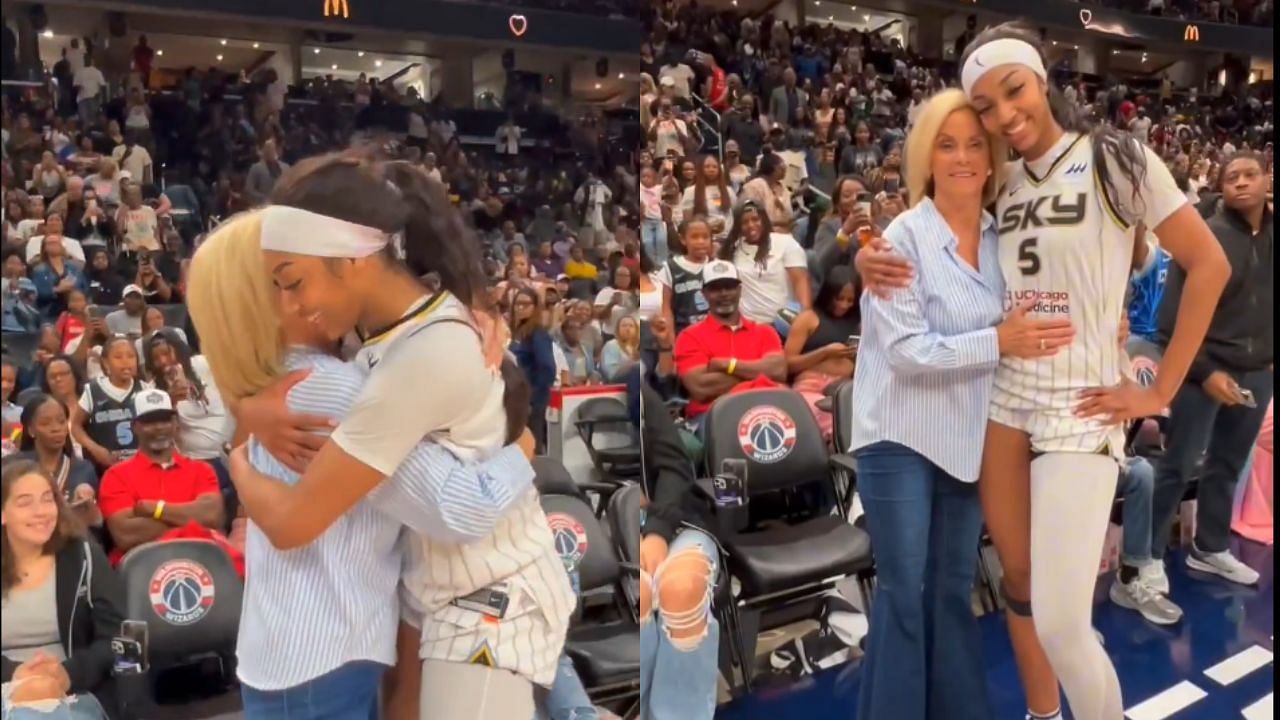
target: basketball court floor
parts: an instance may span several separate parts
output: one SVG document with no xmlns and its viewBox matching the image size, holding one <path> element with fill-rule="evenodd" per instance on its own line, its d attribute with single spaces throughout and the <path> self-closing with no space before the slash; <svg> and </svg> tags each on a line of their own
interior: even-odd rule
<svg viewBox="0 0 1280 720">
<path fill-rule="evenodd" d="M 1105 599 L 1111 576 L 1099 580 L 1094 625 L 1103 634 L 1107 650 L 1117 666 L 1129 720 L 1272 720 L 1274 671 L 1273 660 L 1273 548 L 1237 540 L 1236 555 L 1262 574 L 1258 588 L 1245 588 L 1214 579 L 1191 579 L 1179 552 L 1168 562 L 1173 599 L 1186 611 L 1182 623 L 1166 629 L 1149 624 L 1134 612 L 1117 607 Z M 782 687 L 772 685 L 721 707 L 716 720 L 855 720 L 860 669 L 856 660 Z M 1025 706 L 1003 617 L 991 613 L 981 619 L 988 685 L 996 720 L 1023 720 Z"/>
</svg>

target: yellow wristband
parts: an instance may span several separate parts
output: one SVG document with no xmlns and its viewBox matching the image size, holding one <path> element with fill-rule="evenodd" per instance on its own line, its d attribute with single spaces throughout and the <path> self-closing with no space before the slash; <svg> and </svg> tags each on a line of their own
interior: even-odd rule
<svg viewBox="0 0 1280 720">
<path fill-rule="evenodd" d="M 736 358 L 731 358 L 727 370 L 728 375 L 733 375 L 736 369 L 737 363 L 738 362 Z"/>
<path fill-rule="evenodd" d="M 162 516 L 165 505 L 165 500 L 159 500 L 156 507 L 152 517 L 156 520 L 160 520 Z"/>
</svg>

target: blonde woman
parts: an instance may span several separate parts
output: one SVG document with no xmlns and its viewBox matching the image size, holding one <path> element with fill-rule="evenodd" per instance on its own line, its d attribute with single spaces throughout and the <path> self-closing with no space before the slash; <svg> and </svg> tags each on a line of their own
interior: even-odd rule
<svg viewBox="0 0 1280 720">
<path fill-rule="evenodd" d="M 621 382 L 639 358 L 639 320 L 634 316 L 624 316 L 618 320 L 616 336 L 605 344 L 601 353 L 601 368 L 603 377 L 609 382 Z"/>
<path fill-rule="evenodd" d="M 303 318 L 335 339 L 357 333 L 364 339 L 355 359 L 366 374 L 348 413 L 303 466 L 296 485 L 286 485 L 254 471 L 240 452 L 232 456 L 231 475 L 250 517 L 277 549 L 296 548 L 312 543 L 367 497 L 380 493 L 424 437 L 436 439 L 466 461 L 490 458 L 520 435 L 528 419 L 529 396 L 517 366 L 503 355 L 504 334 L 481 332 L 485 286 L 476 241 L 440 186 L 411 164 L 380 161 L 361 149 L 303 160 L 281 177 L 263 214 L 263 265 L 278 290 L 282 314 Z M 553 684 L 575 597 L 535 492 L 527 483 L 489 535 L 466 542 L 449 542 L 422 531 L 404 535 L 407 556 L 402 582 L 401 666 L 421 673 L 399 677 L 397 687 L 409 688 L 420 682 L 418 713 L 439 720 L 480 720 L 533 716 L 535 687 Z M 287 407 L 291 381 L 284 381 L 240 404 L 240 419 L 252 417 L 264 426 L 251 428 L 266 448 L 290 452 L 281 431 L 304 425 Z M 463 518 L 492 506 L 488 491 L 454 506 Z M 498 485 L 522 482 L 529 476 L 521 472 L 497 475 Z M 434 272 L 440 279 L 440 291 L 427 288 L 419 278 Z M 496 339 L 498 351 L 491 361 L 487 350 Z"/>
<path fill-rule="evenodd" d="M 439 444 L 423 441 L 380 488 L 348 510 L 314 541 L 289 552 L 277 550 L 256 523 L 247 530 L 247 564 L 255 580 L 246 586 L 238 649 L 238 669 L 247 719 L 279 717 L 284 708 L 316 707 L 330 717 L 368 717 L 374 708 L 383 672 L 396 663 L 397 626 L 401 609 L 396 594 L 404 561 L 399 540 L 403 527 L 445 543 L 483 540 L 528 491 L 532 474 L 524 452 L 509 446 L 484 463 L 462 462 Z M 188 302 L 211 373 L 225 401 L 235 408 L 292 370 L 310 373 L 288 393 L 289 408 L 335 423 L 345 417 L 366 378 L 359 367 L 339 360 L 335 338 L 301 316 L 280 314 L 277 289 L 271 285 L 260 244 L 263 217 L 257 212 L 232 217 L 205 241 L 192 262 Z M 299 477 L 255 440 L 235 453 L 240 461 L 280 482 L 296 483 Z M 395 696 L 410 709 L 403 715 L 416 717 L 417 697 L 407 698 Z M 303 711 L 290 717 L 319 717 Z"/>
</svg>

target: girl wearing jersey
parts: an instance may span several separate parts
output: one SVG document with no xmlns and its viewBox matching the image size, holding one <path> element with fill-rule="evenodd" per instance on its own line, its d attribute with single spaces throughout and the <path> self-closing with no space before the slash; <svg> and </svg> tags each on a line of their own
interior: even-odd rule
<svg viewBox="0 0 1280 720">
<path fill-rule="evenodd" d="M 711 227 L 707 218 L 695 216 L 683 221 L 679 235 L 684 252 L 666 260 L 654 276 L 662 290 L 662 315 L 666 320 L 668 327 L 674 328 L 676 335 L 705 317 L 708 309 L 707 303 L 701 292 L 703 266 L 711 259 L 712 249 Z"/>
<path fill-rule="evenodd" d="M 1201 344 L 1230 271 L 1221 248 L 1157 155 L 1133 138 L 1105 126 L 1090 130 L 1048 85 L 1045 61 L 1035 34 L 1013 23 L 980 32 L 962 58 L 962 84 L 987 131 L 1006 140 L 1022 158 L 1011 166 L 996 209 L 1001 231 L 1000 264 L 1006 281 L 1007 305 L 1033 297 L 1039 298 L 1035 313 L 1042 318 L 1069 318 L 1076 330 L 1075 342 L 1054 357 L 1035 360 L 1003 359 L 995 376 L 980 486 L 987 522 L 1004 566 L 1011 630 L 1023 680 L 1034 711 L 1053 716 L 1059 680 L 1075 717 L 1120 720 L 1124 712 L 1117 675 L 1091 626 L 1093 590 L 1124 449 L 1123 421 L 1156 415 L 1172 400 Z M 1144 388 L 1124 378 L 1129 363 L 1116 341 L 1133 254 L 1133 226 L 1139 222 L 1154 231 L 1162 246 L 1187 273 L 1187 292 L 1178 309 L 1177 327 L 1152 387 Z"/>
<path fill-rule="evenodd" d="M 454 541 L 478 540 L 486 536 L 525 487 L 532 472 L 520 450 L 508 447 L 483 464 L 463 463 L 436 442 L 419 442 L 396 474 L 365 501 L 357 503 L 314 542 L 288 553 L 276 550 L 255 523 L 248 527 L 246 541 L 247 564 L 255 580 L 247 585 L 240 629 L 238 670 L 248 719 L 273 718 L 286 706 L 302 717 L 368 717 L 375 705 L 382 673 L 396 661 L 395 640 L 401 607 L 396 597 L 404 557 L 399 540 L 404 527 Z M 214 392 L 212 384 L 232 403 L 268 386 L 286 371 L 306 369 L 310 374 L 293 388 L 288 400 L 291 408 L 340 420 L 356 399 L 365 378 L 362 368 L 336 358 L 337 342 L 316 325 L 296 316 L 278 316 L 273 310 L 274 290 L 264 268 L 261 240 L 262 214 L 257 211 L 232 218 L 209 237 L 193 260 L 188 299 L 214 381 L 203 393 Z M 296 482 L 297 476 L 255 441 L 249 444 L 246 461 L 279 481 Z M 465 517 L 456 512 L 459 503 L 482 490 L 493 500 L 488 508 L 471 507 Z"/>
<path fill-rule="evenodd" d="M 139 361 L 133 342 L 123 335 L 108 339 L 101 347 L 101 361 L 104 374 L 86 384 L 77 404 L 72 410 L 72 436 L 81 446 L 85 455 L 94 462 L 100 472 L 133 454 L 137 449 L 137 441 L 133 432 L 133 398 L 136 393 L 149 385 L 138 379 Z"/>
<path fill-rule="evenodd" d="M 503 357 L 501 332 L 491 362 L 475 324 L 486 295 L 477 246 L 438 184 L 407 163 L 375 163 L 357 154 L 347 153 L 305 160 L 280 179 L 265 217 L 262 239 L 266 268 L 279 292 L 283 313 L 301 316 L 335 338 L 356 330 L 364 340 L 355 362 L 369 373 L 358 398 L 294 485 L 288 487 L 252 472 L 233 472 L 239 494 L 252 519 L 278 549 L 309 544 L 400 467 L 417 442 L 429 436 L 466 462 L 490 458 L 506 444 L 508 420 L 528 406 L 528 395 L 512 383 L 520 374 L 508 358 L 501 377 L 491 369 Z M 552 685 L 575 598 L 535 491 L 530 485 L 487 537 L 467 543 L 443 542 L 418 532 L 405 536 L 402 639 L 420 662 L 420 717 L 467 720 L 526 718 L 534 715 L 533 685 Z M 241 403 L 240 417 L 253 417 L 268 427 L 252 430 L 269 449 L 295 421 L 281 405 L 288 383 L 279 384 Z M 429 272 L 437 272 L 444 290 L 429 298 L 418 278 Z M 418 678 L 398 675 L 397 688 L 412 687 Z M 403 238 L 403 261 L 392 250 Z"/>
<path fill-rule="evenodd" d="M 1049 86 L 1036 34 L 1016 24 L 1003 24 L 978 34 L 962 58 L 962 84 L 986 131 L 1011 145 L 1022 157 L 1007 168 L 1005 185 L 995 206 L 1000 235 L 1000 265 L 1006 288 L 1005 309 L 1033 301 L 1032 317 L 1071 320 L 1075 341 L 1054 356 L 1036 360 L 1002 359 L 995 376 L 979 487 L 987 525 L 1001 559 L 1011 635 L 1032 718 L 1060 718 L 1058 680 L 1076 718 L 1119 720 L 1124 713 L 1116 674 L 1091 627 L 1092 598 L 1124 442 L 1121 422 L 1160 413 L 1179 387 L 1205 333 L 1229 271 L 1221 249 L 1157 156 L 1130 137 L 1103 126 L 1091 131 Z M 1153 228 L 1163 248 L 1187 271 L 1189 294 L 1179 306 L 1177 329 L 1153 386 L 1145 389 L 1123 378 L 1128 364 L 1118 343 L 1127 277 L 1134 257 L 1133 224 Z M 886 276 L 868 271 L 877 283 Z"/>
</svg>

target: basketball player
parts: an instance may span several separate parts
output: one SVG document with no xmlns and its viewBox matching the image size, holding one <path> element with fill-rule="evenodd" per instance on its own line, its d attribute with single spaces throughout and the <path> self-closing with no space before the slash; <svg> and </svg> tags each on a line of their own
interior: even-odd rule
<svg viewBox="0 0 1280 720">
<path fill-rule="evenodd" d="M 264 223 L 262 242 L 267 269 L 280 292 L 283 311 L 304 317 L 335 338 L 357 329 L 364 341 L 355 361 L 369 372 L 363 390 L 347 415 L 292 487 L 242 473 L 234 480 L 253 521 L 282 549 L 308 544 L 394 472 L 420 440 L 430 436 L 465 461 L 490 457 L 504 445 L 513 404 L 505 391 L 519 377 L 490 370 L 471 307 L 479 307 L 485 290 L 476 239 L 463 227 L 440 186 L 409 164 L 376 162 L 355 152 L 313 158 L 298 164 L 277 183 Z M 573 590 L 532 487 L 486 537 L 469 543 L 446 543 L 416 533 L 407 537 L 402 599 L 407 625 L 400 629 L 421 669 L 418 714 L 440 720 L 502 720 L 534 716 L 533 687 L 552 685 L 574 601 Z M 241 404 L 241 414 L 277 418 L 287 413 L 279 386 Z M 444 290 L 430 296 L 418 278 L 437 271 Z M 336 251 L 316 237 L 343 236 L 348 247 Z M 393 249 L 402 235 L 404 259 Z"/>
<path fill-rule="evenodd" d="M 997 202 L 1001 268 L 1006 284 L 1006 309 L 1037 297 L 1033 315 L 1042 319 L 1070 318 L 1076 331 L 1074 343 L 1055 356 L 1037 360 L 1002 359 L 995 376 L 980 484 L 986 522 L 1001 559 L 1010 630 L 1032 718 L 1061 718 L 1057 680 L 1061 682 L 1075 718 L 1121 720 L 1123 709 L 1116 673 L 1091 627 L 1092 598 L 1123 447 L 1122 421 L 1160 413 L 1180 386 L 1204 336 L 1229 271 L 1220 247 L 1158 157 L 1139 143 L 1105 126 L 1090 130 L 1049 86 L 1037 35 L 1013 22 L 980 32 L 962 58 L 961 84 L 988 132 L 1007 141 L 1022 157 L 1008 168 L 1006 185 Z M 1122 379 L 1127 362 L 1117 342 L 1127 280 L 1134 257 L 1133 226 L 1140 222 L 1154 231 L 1161 245 L 1188 274 L 1187 291 L 1179 307 L 1177 328 L 1153 385 L 1145 389 Z M 886 274 L 868 271 L 868 280 L 881 285 Z"/>
</svg>

